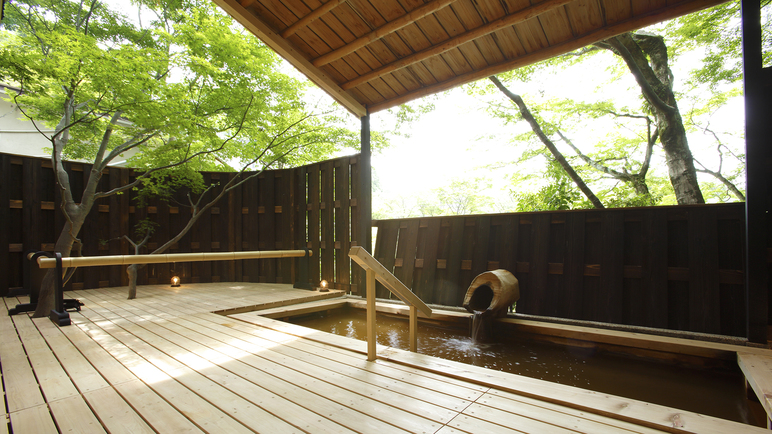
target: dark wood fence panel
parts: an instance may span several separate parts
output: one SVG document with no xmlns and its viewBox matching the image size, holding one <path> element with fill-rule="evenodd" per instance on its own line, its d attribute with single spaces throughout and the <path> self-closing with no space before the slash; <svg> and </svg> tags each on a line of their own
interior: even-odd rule
<svg viewBox="0 0 772 434">
<path fill-rule="evenodd" d="M 333 288 L 356 292 L 357 286 L 351 278 L 357 274 L 348 257 L 348 249 L 358 241 L 351 236 L 359 231 L 356 211 L 358 186 L 350 184 L 357 179 L 359 156 L 349 156 L 298 168 L 267 171 L 252 178 L 228 193 L 200 217 L 194 228 L 166 251 L 172 253 L 259 250 L 309 249 L 314 253 L 309 267 L 308 283 L 315 285 L 322 279 L 327 280 Z M 0 264 L 0 296 L 29 288 L 31 280 L 28 264 L 24 257 L 27 252 L 41 250 L 52 251 L 65 221 L 59 209 L 60 199 L 49 160 L 0 154 L 0 220 L 3 224 L 0 238 Z M 139 253 L 149 253 L 165 243 L 185 226 L 192 215 L 186 190 L 180 190 L 168 201 L 152 200 L 140 205 L 134 191 L 97 200 L 79 235 L 83 243 L 82 252 L 85 256 L 134 254 L 134 249 L 124 235 L 136 241 L 135 226 L 145 218 L 157 224 L 155 232 Z M 143 267 L 139 273 L 138 284 L 156 284 L 168 282 L 173 272 L 182 278 L 183 283 L 241 281 L 295 283 L 299 277 L 299 259 L 265 259 L 236 261 L 153 264 Z M 125 267 L 111 266 L 77 270 L 65 290 L 128 285 Z M 134 180 L 134 171 L 122 168 L 108 168 L 103 174 L 99 190 L 118 188 Z M 74 190 L 82 189 L 91 170 L 90 164 L 64 162 Z M 206 183 L 215 185 L 206 195 L 211 198 L 220 193 L 235 173 L 203 173 Z"/>
<path fill-rule="evenodd" d="M 744 205 L 730 204 L 599 210 L 590 210 L 385 220 L 377 221 L 376 258 L 426 302 L 459 306 L 472 279 L 482 271 L 500 268 L 511 270 L 520 282 L 521 297 L 517 304 L 517 312 L 536 315 L 739 336 L 745 335 L 746 313 L 744 283 Z M 389 296 L 380 290 L 379 296 Z"/>
</svg>

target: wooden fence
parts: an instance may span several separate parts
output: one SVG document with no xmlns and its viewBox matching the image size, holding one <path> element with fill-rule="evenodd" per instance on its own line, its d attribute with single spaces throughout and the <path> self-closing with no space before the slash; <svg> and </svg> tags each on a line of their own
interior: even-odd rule
<svg viewBox="0 0 772 434">
<path fill-rule="evenodd" d="M 502 268 L 513 272 L 519 280 L 521 297 L 517 304 L 517 312 L 536 315 L 739 336 L 746 335 L 746 298 L 744 280 L 744 203 L 731 204 L 549 212 L 420 218 L 377 221 L 375 257 L 427 303 L 460 306 L 468 286 L 476 275 L 487 270 Z M 383 288 L 379 288 L 378 297 L 389 297 Z"/>
<path fill-rule="evenodd" d="M 169 249 L 169 253 L 294 249 L 308 248 L 314 252 L 309 267 L 309 281 L 315 284 L 321 279 L 327 279 L 333 288 L 356 292 L 361 273 L 357 266 L 352 269 L 347 253 L 350 246 L 357 245 L 356 236 L 360 233 L 357 203 L 360 156 L 356 155 L 292 169 L 266 171 L 226 195 L 200 219 L 189 233 Z M 50 160 L 0 154 L 0 247 L 0 277 L 0 295 L 30 287 L 30 267 L 24 257 L 28 251 L 51 251 L 64 223 Z M 143 253 L 149 253 L 177 233 L 191 216 L 184 191 L 179 191 L 171 202 L 153 201 L 143 207 L 138 206 L 134 191 L 96 201 L 79 235 L 83 243 L 83 256 L 134 254 L 133 247 L 121 236 L 130 234 L 135 240 L 134 227 L 138 221 L 147 218 L 159 224 Z M 262 259 L 203 263 L 151 264 L 141 270 L 138 284 L 169 283 L 172 269 L 181 277 L 183 283 L 248 281 L 252 282 L 295 283 L 299 277 L 299 259 Z M 105 266 L 78 270 L 65 289 L 125 286 L 128 280 L 125 267 Z M 135 175 L 133 169 L 109 168 L 103 174 L 99 189 L 114 188 L 132 181 Z M 91 169 L 87 164 L 67 162 L 65 166 L 75 192 L 81 191 Z M 210 194 L 215 194 L 236 174 L 230 173 L 203 173 L 205 182 L 220 184 Z"/>
</svg>

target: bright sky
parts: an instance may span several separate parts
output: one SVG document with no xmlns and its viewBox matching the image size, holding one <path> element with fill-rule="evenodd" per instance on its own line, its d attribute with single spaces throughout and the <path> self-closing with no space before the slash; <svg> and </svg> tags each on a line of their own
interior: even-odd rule
<svg viewBox="0 0 772 434">
<path fill-rule="evenodd" d="M 436 110 L 423 116 L 411 126 L 411 138 L 394 138 L 390 147 L 372 158 L 374 177 L 378 183 L 374 190 L 374 210 L 378 210 L 382 203 L 399 196 L 420 195 L 433 195 L 431 190 L 447 184 L 454 178 L 488 177 L 493 183 L 492 188 L 484 193 L 500 202 L 507 202 L 509 187 L 506 176 L 516 170 L 527 170 L 531 168 L 511 165 L 497 170 L 489 170 L 484 167 L 517 160 L 523 150 L 510 142 L 512 135 L 531 130 L 525 121 L 507 126 L 484 111 L 485 104 L 480 98 L 467 95 L 464 90 L 457 88 L 434 101 Z M 594 102 L 602 98 L 611 98 L 633 107 L 639 106 L 640 91 L 630 74 L 613 86 L 606 83 L 610 75 L 605 73 L 602 59 L 598 58 L 592 70 L 573 70 L 554 76 L 542 76 L 533 82 L 509 88 L 514 92 L 520 94 L 530 108 L 536 99 L 571 98 L 578 101 Z M 729 130 L 743 131 L 743 99 L 737 97 L 711 119 L 711 127 L 718 131 Z M 704 163 L 714 169 L 718 167 L 714 139 L 696 132 L 688 137 L 694 154 Z M 572 136 L 574 143 L 585 152 L 591 152 L 595 139 L 606 134 L 606 125 L 587 119 L 587 128 L 580 137 Z M 686 80 L 689 69 L 696 67 L 699 55 L 681 57 L 672 67 L 677 81 Z M 667 176 L 663 153 L 659 145 L 655 148 L 652 166 L 662 176 Z M 566 156 L 574 155 L 573 151 L 553 138 Z M 388 117 L 387 113 L 377 113 L 372 116 L 375 129 L 380 117 Z M 502 93 L 492 97 L 508 103 Z M 604 86 L 600 96 L 594 94 L 596 87 Z M 680 107 L 684 114 L 687 107 Z M 715 180 L 706 175 L 706 179 Z"/>
<path fill-rule="evenodd" d="M 529 129 L 525 122 L 520 122 L 517 127 L 505 126 L 484 111 L 484 104 L 479 98 L 467 95 L 464 89 L 458 88 L 434 98 L 435 110 L 422 116 L 408 128 L 409 137 L 393 137 L 389 148 L 372 156 L 374 175 L 374 211 L 391 199 L 409 195 L 430 196 L 433 190 L 459 178 L 488 177 L 493 187 L 484 193 L 506 203 L 508 197 L 507 176 L 511 171 L 528 169 L 510 167 L 494 170 L 485 167 L 516 160 L 522 151 L 510 143 L 510 138 Z M 603 64 L 596 64 L 593 70 L 546 77 L 510 90 L 523 96 L 529 105 L 537 98 L 571 98 L 578 100 L 595 101 L 599 97 L 590 95 L 606 76 Z M 738 98 L 712 120 L 711 127 L 727 129 L 734 125 L 742 125 L 743 113 L 742 99 Z M 703 162 L 717 163 L 713 157 L 713 141 L 693 134 L 689 139 L 694 155 L 704 154 Z M 573 137 L 574 142 L 587 153 L 591 150 L 594 134 L 604 134 L 603 126 L 598 127 L 601 131 L 592 131 L 592 123 L 588 122 L 588 130 L 583 131 L 583 137 Z M 676 78 L 683 80 L 697 58 L 685 58 L 672 65 Z M 628 87 L 636 87 L 631 76 L 616 87 L 604 87 L 603 95 L 624 95 Z M 388 112 L 378 112 L 371 117 L 373 131 L 393 121 Z M 130 0 L 107 0 L 128 15 L 136 17 L 136 8 L 130 4 Z M 639 91 L 628 92 L 627 104 L 638 105 Z M 655 163 L 664 166 L 661 149 L 655 149 Z M 572 151 L 565 149 L 566 155 L 572 155 Z M 733 128 L 742 133 L 742 126 Z"/>
<path fill-rule="evenodd" d="M 431 190 L 444 186 L 455 178 L 470 178 L 490 175 L 492 171 L 483 167 L 517 158 L 517 153 L 512 147 L 506 146 L 498 140 L 479 139 L 485 134 L 501 132 L 500 122 L 484 112 L 481 102 L 466 94 L 463 89 L 456 89 L 435 101 L 436 109 L 409 126 L 409 137 L 397 137 L 392 140 L 390 147 L 372 157 L 372 164 L 379 188 L 373 193 L 383 199 L 414 194 L 430 194 Z M 492 179 L 499 189 L 503 186 L 503 173 Z M 387 115 L 377 113 L 372 116 L 374 124 L 378 122 L 378 118 Z"/>
</svg>

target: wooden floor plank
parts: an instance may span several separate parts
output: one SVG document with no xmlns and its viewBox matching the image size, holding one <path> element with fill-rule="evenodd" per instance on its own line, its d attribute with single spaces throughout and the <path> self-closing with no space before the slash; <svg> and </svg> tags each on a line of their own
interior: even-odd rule
<svg viewBox="0 0 772 434">
<path fill-rule="evenodd" d="M 135 411 L 147 424 L 140 423 L 130 414 L 125 414 L 130 420 L 126 427 L 138 426 L 143 429 L 135 432 L 143 432 L 144 426 L 148 425 L 158 433 L 188 433 L 193 434 L 205 432 L 157 393 L 140 380 L 135 380 L 115 385 L 115 390 Z M 87 399 L 91 399 L 97 391 L 85 394 Z M 136 431 L 128 430 L 129 434 Z"/>
<path fill-rule="evenodd" d="M 463 408 L 472 400 L 477 399 L 487 388 L 437 377 L 430 377 L 378 364 L 374 365 L 366 362 L 363 358 L 346 351 L 334 353 L 331 358 L 323 359 L 316 358 L 309 363 L 326 367 L 328 371 L 341 373 L 370 383 L 376 386 L 407 394 L 417 386 L 426 389 L 422 395 L 423 399 L 451 409 Z M 287 342 L 287 335 L 279 335 L 276 341 L 270 341 L 258 335 L 255 328 L 238 322 L 228 321 L 219 315 L 205 314 L 172 319 L 178 323 L 191 322 L 188 328 L 194 329 L 215 330 L 228 336 L 226 340 L 231 341 L 235 338 L 245 340 L 238 345 L 251 345 L 253 340 L 257 339 L 262 342 L 262 347 L 267 347 L 288 356 L 305 360 L 323 349 L 329 354 L 330 348 L 290 338 L 293 342 Z M 156 307 L 147 304 L 141 308 L 141 313 L 157 311 Z M 260 329 L 262 333 L 278 335 L 272 331 Z M 343 365 L 344 359 L 350 365 Z M 250 351 L 257 352 L 259 347 Z M 278 342 L 286 345 L 277 346 Z M 380 375 L 371 375 L 376 372 Z M 441 390 L 435 393 L 434 389 Z"/>
<path fill-rule="evenodd" d="M 185 343 L 179 338 L 174 339 L 176 343 L 183 346 L 186 350 L 202 356 L 212 358 L 211 352 L 216 351 L 223 356 L 213 356 L 222 361 L 221 365 L 235 374 L 245 377 L 251 376 L 255 368 L 278 378 L 291 379 L 291 384 L 350 407 L 355 410 L 377 417 L 408 429 L 434 431 L 454 416 L 455 412 L 445 409 L 438 405 L 409 396 L 373 386 L 319 366 L 319 358 L 304 360 L 297 358 L 282 356 L 269 350 L 264 351 L 246 342 L 236 342 L 226 343 L 228 337 L 204 328 L 194 330 L 172 322 L 165 320 L 151 326 L 148 322 L 142 323 L 144 327 L 166 337 L 174 333 L 189 340 Z M 256 384 L 265 385 L 263 381 L 255 379 Z M 250 347 L 258 351 L 254 354 L 250 352 Z M 439 424 L 430 423 L 431 419 Z"/>
<path fill-rule="evenodd" d="M 613 425 L 606 425 L 592 422 L 580 417 L 573 418 L 562 413 L 536 406 L 532 406 L 521 403 L 514 406 L 507 406 L 493 400 L 486 396 L 481 401 L 470 406 L 463 414 L 471 416 L 504 426 L 514 426 L 525 432 L 577 432 L 598 434 L 605 433 L 628 433 L 632 432 Z"/>
<path fill-rule="evenodd" d="M 99 372 L 68 338 L 62 331 L 67 328 L 61 328 L 57 326 L 47 318 L 31 319 L 35 326 L 60 364 L 74 384 L 79 393 L 83 393 L 104 388 L 109 387 L 109 384 Z"/>
<path fill-rule="evenodd" d="M 92 434 L 107 433 L 81 395 L 77 395 L 71 397 L 49 402 L 49 406 L 58 427 L 61 432 L 65 433 L 69 432 L 74 433 Z"/>
<path fill-rule="evenodd" d="M 129 382 L 135 381 L 139 378 L 121 363 L 86 332 L 80 327 L 62 327 L 58 329 L 78 350 L 110 385 L 114 386 Z M 74 322 L 81 321 L 73 315 Z"/>
<path fill-rule="evenodd" d="M 233 329 L 236 326 L 226 326 L 219 324 L 222 317 L 213 314 L 214 321 L 196 321 L 198 316 L 168 319 L 173 325 L 162 325 L 178 333 L 200 333 L 214 340 L 210 344 L 220 346 L 227 343 L 232 356 L 240 358 L 250 352 L 265 358 L 274 357 L 269 360 L 293 363 L 294 369 L 300 372 L 311 374 L 320 379 L 340 385 L 347 375 L 353 381 L 351 391 L 359 384 L 370 389 L 368 395 L 378 395 L 382 398 L 388 397 L 390 393 L 401 393 L 397 399 L 404 400 L 404 396 L 414 390 L 415 385 L 389 378 L 361 368 L 370 365 L 362 362 L 361 357 L 356 358 L 357 366 L 347 365 L 336 360 L 322 358 L 312 353 L 284 346 L 278 347 L 275 342 L 264 339 L 255 334 Z M 426 401 L 455 410 L 466 406 L 483 393 L 466 389 L 462 393 L 469 393 L 464 399 L 431 390 L 425 391 L 421 397 Z M 372 393 L 373 386 L 386 389 L 383 393 Z M 446 382 L 436 381 L 435 386 L 447 387 Z M 200 339 L 199 335 L 193 335 L 194 340 Z M 427 386 L 429 382 L 425 379 L 423 386 Z M 410 404 L 410 399 L 400 404 Z M 286 356 L 278 360 L 279 354 Z M 417 411 L 421 408 L 418 402 L 419 407 L 414 407 Z M 247 330 L 254 332 L 254 327 Z"/>
<path fill-rule="evenodd" d="M 723 434 L 741 429 L 750 432 L 759 432 L 759 428 L 740 424 L 730 421 L 682 410 L 678 410 L 654 404 L 601 393 L 503 372 L 490 370 L 455 362 L 403 351 L 397 351 L 383 357 L 403 363 L 410 363 L 439 373 L 490 382 L 499 389 L 591 413 L 604 415 L 619 420 L 646 425 L 654 425 L 664 428 L 672 427 L 675 423 L 683 425 L 686 430 L 704 433 Z M 673 421 L 674 416 L 678 414 L 678 421 Z"/>
<path fill-rule="evenodd" d="M 675 413 L 686 430 L 698 432 L 765 432 L 756 428 L 673 409 L 483 369 L 379 346 L 379 359 L 369 363 L 364 357 L 367 344 L 243 312 L 318 299 L 318 293 L 294 289 L 289 285 L 238 283 L 190 285 L 178 290 L 162 285 L 138 288 L 138 299 L 126 300 L 126 287 L 69 292 L 68 296 L 82 299 L 86 304 L 81 312 L 72 312 L 73 326 L 59 328 L 46 319 L 30 320 L 25 314 L 12 318 L 0 314 L 0 380 L 15 391 L 22 391 L 23 409 L 8 396 L 9 422 L 0 426 L 0 434 L 27 432 L 193 433 L 212 432 L 267 432 L 346 433 L 432 432 L 437 434 L 541 432 L 656 433 L 647 425 L 656 424 L 672 433 Z M 35 367 L 49 404 L 35 404 L 28 396 L 44 398 L 36 382 L 9 380 L 9 373 L 32 374 Z M 309 303 L 317 308 L 341 303 L 337 300 Z M 212 314 L 212 310 L 227 310 L 233 317 Z"/>
<path fill-rule="evenodd" d="M 209 327 L 204 327 L 202 332 L 222 343 L 228 343 L 232 346 L 228 350 L 233 357 L 242 357 L 244 352 L 254 354 L 262 358 L 278 363 L 287 360 L 286 365 L 299 372 L 303 372 L 318 379 L 338 384 L 354 392 L 373 396 L 377 399 L 425 416 L 442 423 L 446 422 L 451 413 L 441 408 L 459 412 L 482 394 L 478 391 L 445 385 L 425 379 L 419 379 L 423 385 L 423 393 L 417 398 L 410 396 L 416 387 L 415 382 L 409 382 L 392 378 L 379 373 L 377 369 L 362 369 L 365 364 L 358 366 L 347 364 L 285 345 L 278 347 L 274 342 L 262 338 L 256 333 L 248 333 L 209 322 Z M 202 324 L 182 318 L 173 321 L 192 330 Z M 451 388 L 455 389 L 452 394 L 445 393 Z M 467 394 L 462 398 L 455 395 Z"/>
<path fill-rule="evenodd" d="M 14 433 L 54 434 L 59 433 L 53 421 L 47 405 L 38 405 L 21 410 L 9 413 L 11 425 Z"/>
<path fill-rule="evenodd" d="M 246 433 L 251 431 L 205 399 L 185 386 L 178 380 L 182 380 L 183 375 L 175 376 L 169 375 L 107 332 L 100 327 L 93 323 L 75 319 L 74 323 L 83 329 L 114 357 L 152 389 L 166 400 L 178 411 L 186 415 L 189 419 L 203 430 L 208 432 L 220 430 L 237 433 L 241 432 Z M 140 344 L 138 339 L 131 337 L 124 337 L 133 344 Z"/>
<path fill-rule="evenodd" d="M 23 342 L 24 348 L 37 380 L 47 402 L 50 402 L 79 395 L 78 391 L 38 330 L 28 315 L 14 315 L 12 320 Z"/>
<path fill-rule="evenodd" d="M 512 426 L 505 426 L 493 423 L 486 420 L 475 417 L 468 414 L 460 414 L 445 427 L 450 429 L 446 432 L 455 433 L 466 433 L 473 434 L 477 433 L 496 434 L 505 434 L 528 433 L 533 431 L 527 430 L 528 426 L 521 430 L 516 417 L 512 421 Z M 549 430 L 547 426 L 541 426 L 542 430 L 538 433 L 552 433 L 553 431 Z M 563 431 L 558 431 L 562 433 Z"/>
<path fill-rule="evenodd" d="M 108 432 L 112 434 L 149 434 L 154 432 L 152 428 L 145 421 L 112 387 L 106 387 L 102 389 L 92 390 L 84 393 L 83 397 L 88 403 L 94 411 Z"/>
<path fill-rule="evenodd" d="M 340 388 L 329 387 L 318 393 L 306 390 L 281 379 L 282 374 L 260 373 L 241 362 L 223 355 L 218 355 L 213 359 L 229 364 L 229 369 L 238 371 L 241 375 L 250 376 L 251 381 L 230 373 L 203 357 L 195 358 L 195 352 L 212 353 L 212 350 L 204 347 L 196 348 L 197 342 L 169 333 L 165 337 L 174 339 L 174 343 L 153 333 L 144 331 L 127 320 L 113 319 L 114 323 L 119 324 L 129 332 L 148 343 L 172 358 L 177 357 L 178 365 L 167 359 L 163 362 L 178 371 L 185 371 L 191 375 L 193 370 L 212 380 L 227 381 L 227 386 L 241 396 L 249 397 L 255 400 L 270 400 L 272 396 L 266 396 L 266 391 L 283 395 L 291 401 L 309 403 L 321 414 L 334 414 L 336 419 L 341 420 L 363 432 L 404 432 L 370 415 L 359 412 L 345 405 L 340 404 Z M 414 427 L 419 427 L 427 422 L 423 419 L 402 414 L 399 423 L 408 424 Z M 343 432 L 342 426 L 334 426 L 330 432 Z M 367 403 L 360 398 L 355 406 L 362 406 Z M 290 420 L 299 416 L 287 414 Z M 144 348 L 146 352 L 153 353 L 152 349 Z M 318 420 L 319 415 L 314 415 L 312 420 Z M 270 387 L 270 391 L 257 386 Z M 183 343 L 187 348 L 176 345 Z M 117 332 L 112 332 L 113 336 L 118 336 Z M 358 399 L 348 395 L 348 399 Z M 247 426 L 259 426 L 254 423 Z M 306 387 L 311 387 L 306 380 Z M 156 353 L 155 358 L 162 357 Z M 275 370 L 281 367 L 273 366 Z M 259 422 L 264 425 L 264 421 Z"/>
<path fill-rule="evenodd" d="M 766 413 L 768 421 L 772 421 L 772 356 L 766 356 L 744 352 L 738 352 L 737 355 L 739 366 L 745 376 L 748 383 L 756 394 Z"/>
<path fill-rule="evenodd" d="M 184 302 L 185 312 L 189 314 L 200 312 L 208 312 L 226 310 L 237 310 L 242 309 L 246 306 L 258 306 L 269 307 L 273 304 L 277 306 L 320 299 L 335 297 L 343 292 L 333 290 L 327 293 L 321 293 L 293 288 L 289 285 L 273 284 L 239 283 L 241 282 L 229 283 L 222 282 L 203 285 L 184 285 L 179 288 L 173 289 L 166 285 L 146 285 L 138 288 L 137 298 L 146 299 L 160 300 L 173 298 Z M 78 292 L 72 291 L 79 297 L 86 293 L 98 292 L 104 296 L 119 300 L 125 300 L 128 288 L 103 288 Z"/>
<path fill-rule="evenodd" d="M 542 410 L 551 411 L 549 422 L 573 429 L 581 429 L 587 432 L 600 433 L 632 432 L 650 434 L 660 433 L 662 431 L 631 423 L 577 410 L 567 407 L 503 391 L 493 389 L 478 401 L 479 404 L 490 406 L 506 411 L 517 409 L 517 413 L 529 417 L 538 417 L 536 412 Z"/>
<path fill-rule="evenodd" d="M 417 429 L 421 427 L 421 420 L 406 414 L 399 415 L 399 406 L 403 409 L 412 405 L 414 411 L 428 417 L 425 413 L 442 413 L 437 418 L 442 424 L 451 417 L 452 413 L 446 410 L 442 410 L 439 406 L 404 395 L 399 394 L 386 390 L 380 390 L 364 383 L 349 381 L 353 384 L 359 383 L 359 388 L 350 384 L 346 385 L 346 390 L 359 392 L 360 396 L 349 394 L 343 398 L 338 397 L 338 402 L 342 403 L 353 399 L 358 401 L 356 408 L 363 411 L 370 404 L 368 400 L 363 401 L 363 397 L 370 396 L 377 396 L 380 401 L 389 401 L 392 406 L 397 406 L 397 411 L 389 408 L 388 413 L 391 420 L 396 420 L 410 428 Z M 323 383 L 336 384 L 340 382 L 328 380 L 322 381 L 320 377 L 331 372 L 317 367 L 313 360 L 307 363 L 282 356 L 274 355 L 274 359 L 265 359 L 261 362 L 255 357 L 253 362 L 256 367 L 266 370 L 266 366 L 273 366 L 272 370 L 285 369 L 288 364 L 294 366 L 295 372 L 289 371 L 276 373 L 277 376 L 298 378 L 297 382 L 305 384 L 316 384 L 320 387 L 324 387 Z M 210 329 L 193 324 L 187 329 L 178 325 L 166 324 L 167 329 L 162 330 L 158 333 L 167 336 L 166 330 L 173 331 L 179 334 L 187 334 L 194 342 L 201 342 L 205 336 L 197 332 Z M 233 338 L 214 332 L 214 336 L 220 340 L 210 337 L 210 345 L 215 346 L 222 352 L 223 340 L 233 341 Z M 252 356 L 240 349 L 229 346 L 234 355 L 240 361 L 246 363 Z M 329 397 L 336 393 L 340 396 L 341 392 L 330 389 L 323 392 L 317 392 Z M 144 318 L 149 319 L 146 314 L 148 307 L 135 312 Z M 308 379 L 308 371 L 314 371 L 319 376 Z M 113 310 L 117 308 L 109 302 L 104 302 L 103 306 L 113 306 Z M 178 318 L 174 320 L 185 324 L 185 319 Z M 244 344 L 249 345 L 249 343 L 238 343 L 233 344 L 240 347 Z M 429 425 L 429 429 L 436 430 L 437 426 Z M 266 365 L 265 361 L 272 361 L 274 365 Z M 377 409 L 372 407 L 371 413 L 378 413 Z M 273 342 L 269 346 L 276 346 Z"/>
<path fill-rule="evenodd" d="M 257 401 L 264 399 L 270 401 L 272 397 L 267 393 L 258 393 L 261 389 L 256 386 L 251 390 L 237 389 L 240 395 L 218 384 L 210 378 L 187 366 L 161 350 L 152 346 L 152 344 L 159 345 L 164 339 L 157 337 L 148 342 L 141 339 L 149 339 L 148 335 L 143 333 L 134 326 L 127 324 L 125 330 L 103 320 L 102 326 L 106 332 L 125 343 L 129 340 L 136 339 L 131 346 L 143 357 L 155 364 L 155 366 L 201 396 L 212 404 L 219 403 L 220 409 L 246 426 L 255 428 L 261 426 L 266 430 L 274 432 L 290 432 L 300 430 L 275 417 L 244 397 L 251 397 Z M 238 378 L 219 372 L 211 372 L 216 370 L 216 366 L 203 359 L 192 356 L 185 351 L 177 352 L 179 356 L 222 381 L 227 381 L 229 385 L 236 383 L 243 385 Z M 170 344 L 164 344 L 162 349 L 168 352 L 175 351 Z"/>
<path fill-rule="evenodd" d="M 11 317 L 6 314 L 0 314 L 0 360 L 2 364 L 8 413 L 12 413 L 46 404 L 41 392 L 22 344 L 19 338 Z"/>
</svg>

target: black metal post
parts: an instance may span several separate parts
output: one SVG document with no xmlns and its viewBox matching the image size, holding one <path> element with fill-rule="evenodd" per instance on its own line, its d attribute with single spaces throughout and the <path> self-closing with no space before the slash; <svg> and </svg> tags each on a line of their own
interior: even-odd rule
<svg viewBox="0 0 772 434">
<path fill-rule="evenodd" d="M 49 252 L 42 251 L 33 253 L 31 251 L 27 256 L 30 261 L 30 274 L 36 278 L 32 279 L 29 296 L 29 303 L 18 304 L 13 308 L 9 309 L 9 315 L 14 315 L 19 313 L 35 311 L 38 303 L 40 287 L 42 283 L 42 273 L 39 268 L 35 269 L 37 263 L 37 259 L 42 256 L 49 257 L 57 257 Z M 69 309 L 73 309 L 80 311 L 83 303 L 76 299 L 63 299 L 63 292 L 61 263 L 61 254 L 57 253 L 59 259 L 57 261 L 59 275 L 57 277 L 58 288 L 56 290 L 56 310 L 59 312 L 65 312 Z"/>
<path fill-rule="evenodd" d="M 37 266 L 37 258 L 41 256 L 49 257 L 49 253 L 40 251 L 38 252 L 30 252 L 27 256 L 29 260 L 28 264 L 30 275 L 29 302 L 18 304 L 13 308 L 8 311 L 10 316 L 20 313 L 34 311 L 37 306 L 40 287 L 42 280 L 40 277 L 42 273 Z"/>
<path fill-rule="evenodd" d="M 62 256 L 60 252 L 55 252 L 56 264 L 55 308 L 50 311 L 50 318 L 53 322 L 61 327 L 62 326 L 70 325 L 71 321 L 68 312 L 64 309 L 63 288 L 63 283 L 62 276 L 63 278 Z"/>
<path fill-rule="evenodd" d="M 769 272 L 767 260 L 768 236 L 772 198 L 772 149 L 768 142 L 771 132 L 769 116 L 772 105 L 769 99 L 772 95 L 772 88 L 770 68 L 764 68 L 762 60 L 761 23 L 761 6 L 759 0 L 743 0 L 741 4 L 742 16 L 744 81 L 746 142 L 746 260 L 745 281 L 746 285 L 747 337 L 751 342 L 766 344 L 769 324 Z"/>
<path fill-rule="evenodd" d="M 361 145 L 359 165 L 359 178 L 351 181 L 358 184 L 358 193 L 356 211 L 358 218 L 358 227 L 355 234 L 356 240 L 356 244 L 351 244 L 360 246 L 373 255 L 372 240 L 372 184 L 371 161 L 371 143 L 370 116 L 369 114 L 361 118 Z M 352 271 L 352 281 L 356 286 L 356 292 L 352 287 L 352 292 L 361 295 L 365 295 L 366 281 L 366 273 L 359 267 L 355 267 Z"/>
</svg>

